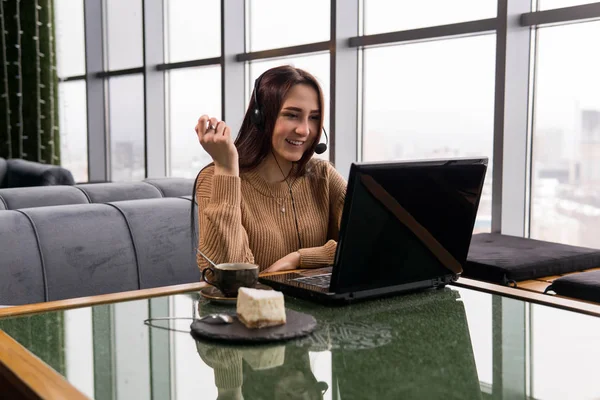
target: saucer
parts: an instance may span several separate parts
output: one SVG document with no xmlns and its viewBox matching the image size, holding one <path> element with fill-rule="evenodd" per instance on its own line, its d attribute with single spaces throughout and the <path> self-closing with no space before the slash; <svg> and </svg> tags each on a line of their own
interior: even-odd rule
<svg viewBox="0 0 600 400">
<path fill-rule="evenodd" d="M 210 301 L 216 303 L 234 305 L 237 303 L 237 296 L 233 297 L 226 297 L 220 290 L 213 286 L 208 286 L 201 289 L 200 292 L 201 296 Z M 268 290 L 272 290 L 272 288 L 268 286 L 261 283 L 257 283 L 255 287 L 257 289 Z"/>
</svg>

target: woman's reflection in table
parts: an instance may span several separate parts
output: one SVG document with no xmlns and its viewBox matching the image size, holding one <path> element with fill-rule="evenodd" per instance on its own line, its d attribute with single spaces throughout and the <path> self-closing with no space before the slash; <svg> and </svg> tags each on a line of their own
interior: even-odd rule
<svg viewBox="0 0 600 400">
<path fill-rule="evenodd" d="M 197 350 L 202 360 L 214 370 L 215 378 L 215 383 L 218 389 L 218 400 L 232 399 L 277 399 L 304 400 L 321 399 L 328 386 L 325 382 L 319 382 L 311 370 L 308 349 L 289 345 L 259 345 L 255 347 L 226 347 L 206 342 L 196 341 Z"/>
</svg>

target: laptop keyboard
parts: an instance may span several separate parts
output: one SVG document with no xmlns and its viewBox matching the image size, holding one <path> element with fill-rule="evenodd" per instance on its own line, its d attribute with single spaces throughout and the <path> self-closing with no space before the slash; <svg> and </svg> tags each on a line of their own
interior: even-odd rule
<svg viewBox="0 0 600 400">
<path fill-rule="evenodd" d="M 328 274 L 317 275 L 311 276 L 303 277 L 292 279 L 294 281 L 305 284 L 322 288 L 330 288 L 331 274 Z"/>
</svg>

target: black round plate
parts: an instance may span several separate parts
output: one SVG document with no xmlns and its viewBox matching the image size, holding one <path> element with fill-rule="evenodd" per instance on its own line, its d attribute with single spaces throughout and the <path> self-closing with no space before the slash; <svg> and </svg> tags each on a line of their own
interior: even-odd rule
<svg viewBox="0 0 600 400">
<path fill-rule="evenodd" d="M 252 329 L 246 328 L 234 315 L 234 322 L 230 324 L 213 324 L 199 321 L 195 321 L 190 325 L 191 333 L 194 338 L 200 339 L 222 341 L 241 343 L 260 343 L 287 340 L 308 335 L 316 328 L 317 323 L 314 317 L 310 315 L 292 310 L 286 309 L 286 323 L 279 326 L 256 329 Z"/>
</svg>

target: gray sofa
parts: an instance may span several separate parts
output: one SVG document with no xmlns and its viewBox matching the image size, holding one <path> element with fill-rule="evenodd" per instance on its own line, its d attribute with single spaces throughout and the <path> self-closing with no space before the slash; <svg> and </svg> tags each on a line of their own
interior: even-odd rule
<svg viewBox="0 0 600 400">
<path fill-rule="evenodd" d="M 62 167 L 18 159 L 8 159 L 0 158 L 0 188 L 58 185 L 72 185 L 76 183 L 70 171 Z"/>
<path fill-rule="evenodd" d="M 172 178 L 155 178 L 145 180 L 141 182 L 118 182 L 81 184 L 70 186 L 47 186 L 0 189 L 0 210 L 13 210 L 26 208 L 73 204 L 105 203 L 105 202 L 155 198 L 188 196 L 190 199 L 193 189 L 194 179 Z"/>
<path fill-rule="evenodd" d="M 172 197 L 118 201 L 95 204 L 73 204 L 0 211 L 0 305 L 15 305 L 33 303 L 201 281 L 192 247 L 190 220 L 191 199 Z M 82 192 L 72 187 L 73 202 Z"/>
</svg>

